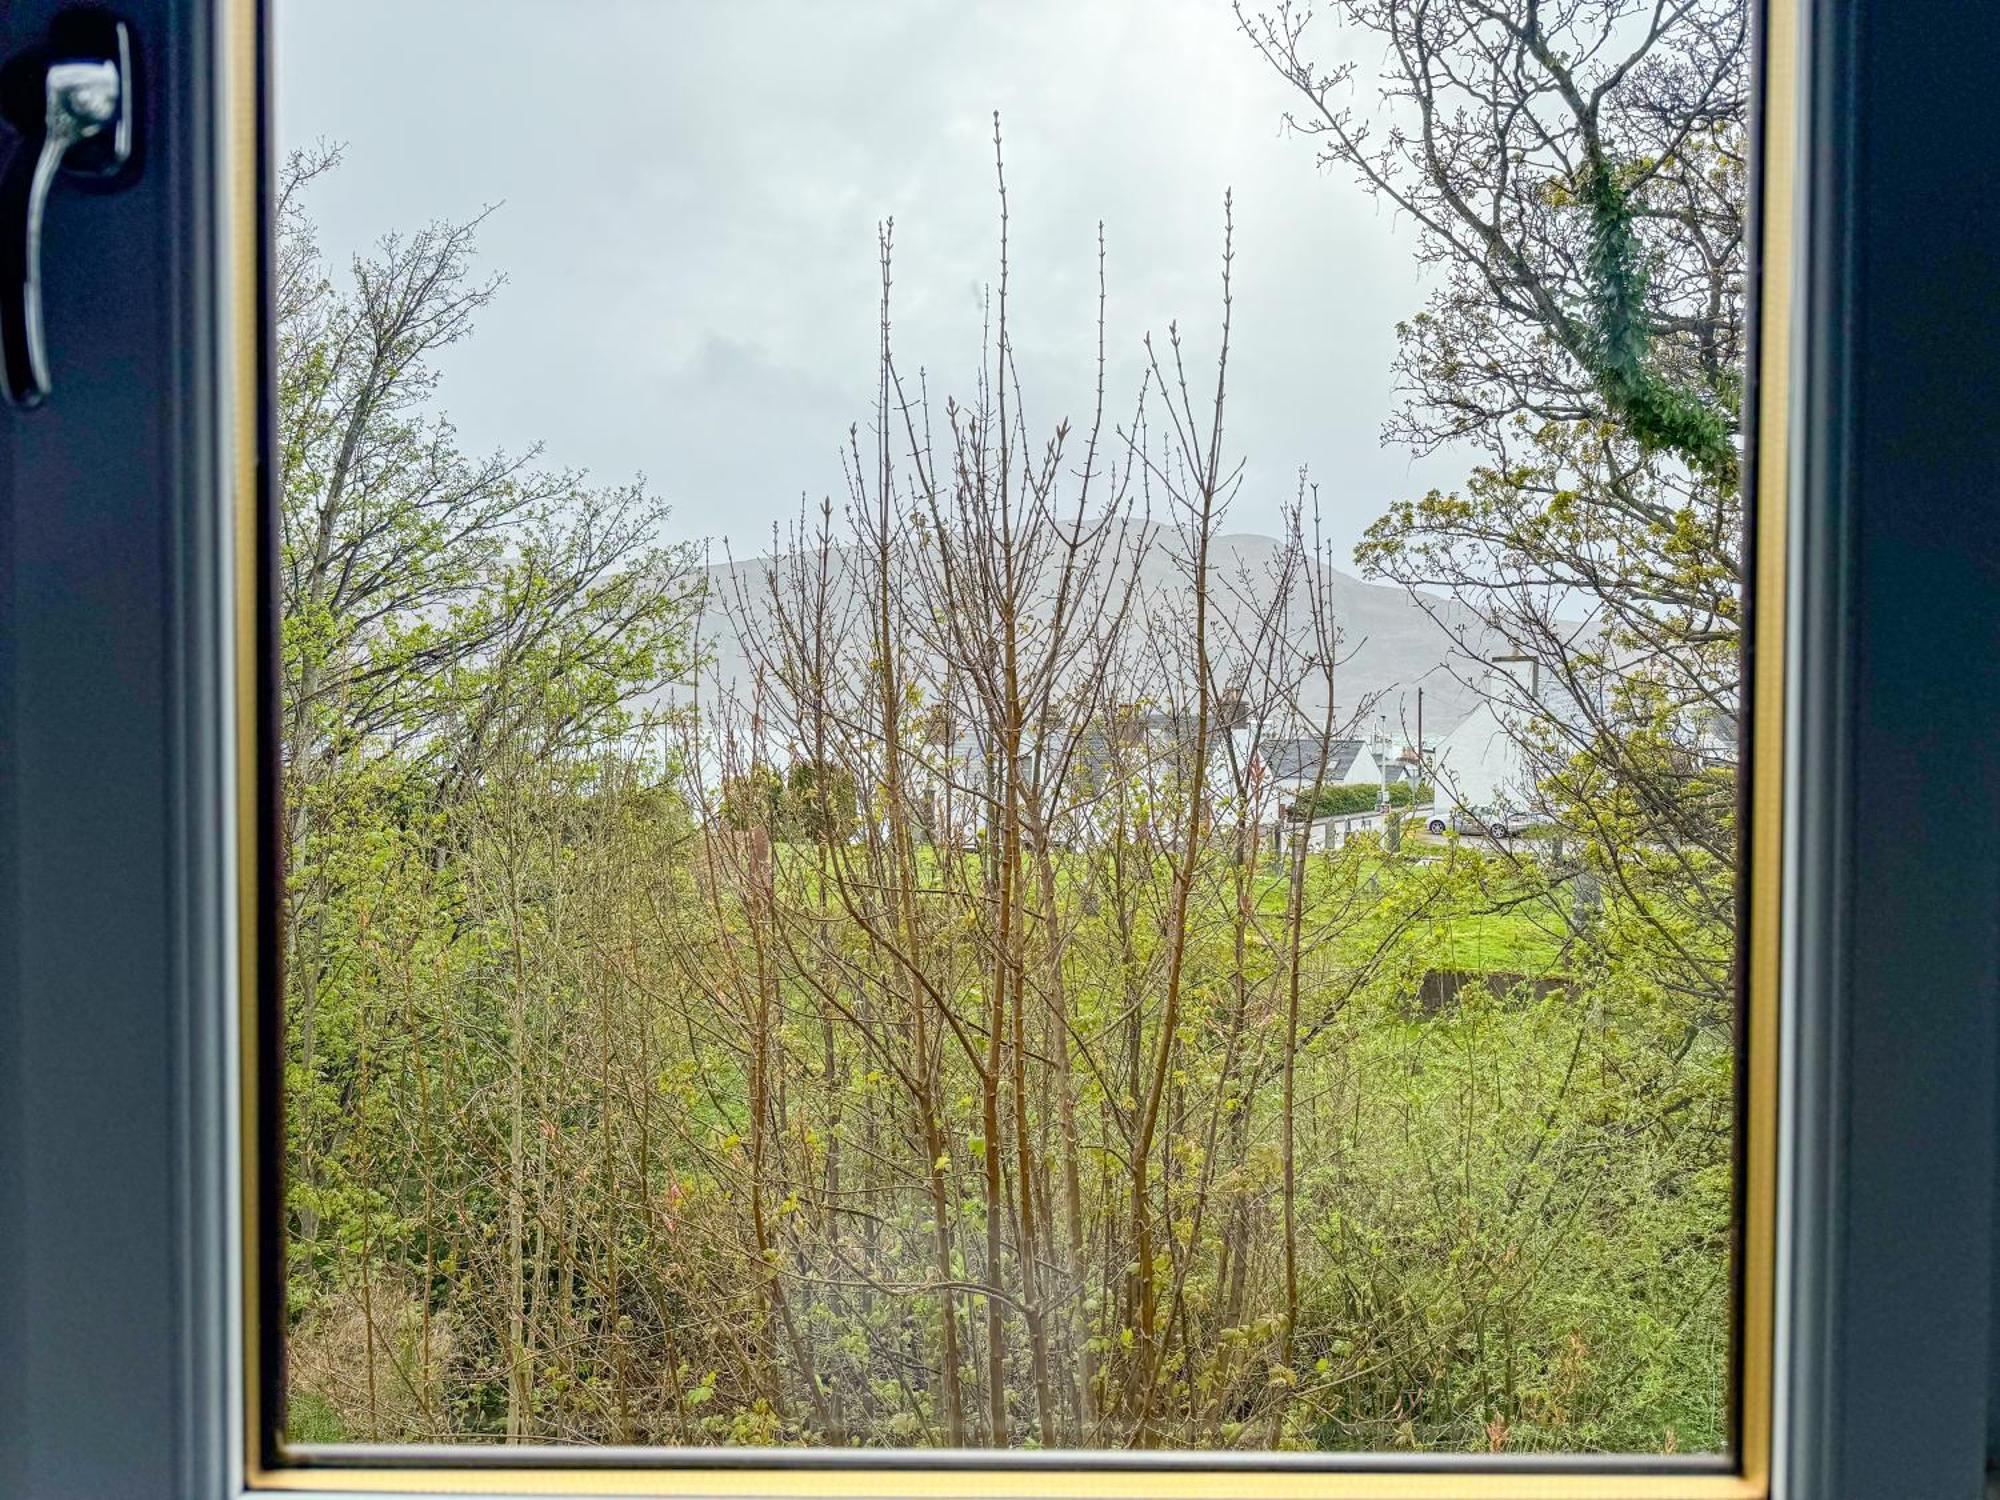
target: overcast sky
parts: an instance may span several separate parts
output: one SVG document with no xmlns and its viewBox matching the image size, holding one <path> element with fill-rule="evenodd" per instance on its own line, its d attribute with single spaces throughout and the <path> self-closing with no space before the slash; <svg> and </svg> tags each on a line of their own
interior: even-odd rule
<svg viewBox="0 0 2000 1500">
<path fill-rule="evenodd" d="M 1343 547 L 1394 499 L 1461 477 L 1462 459 L 1416 460 L 1378 440 L 1392 403 L 1393 327 L 1424 295 L 1408 229 L 1280 128 L 1286 93 L 1236 31 L 1226 0 L 421 0 L 283 0 L 276 6 L 278 143 L 345 142 L 346 162 L 312 200 L 326 247 L 339 262 L 386 231 L 499 206 L 480 235 L 481 261 L 508 281 L 471 340 L 448 354 L 441 402 L 474 450 L 545 442 L 548 460 L 608 482 L 642 474 L 674 507 L 673 532 L 761 548 L 773 522 L 842 485 L 838 454 L 850 422 L 867 422 L 876 365 L 876 222 L 895 217 L 898 364 L 928 369 L 933 390 L 967 391 L 977 370 L 983 295 L 997 267 L 990 116 L 1003 113 L 1011 216 L 1013 337 L 1033 425 L 1087 417 L 1092 382 L 1097 222 L 1108 239 L 1110 410 L 1122 418 L 1137 387 L 1143 334 L 1178 318 L 1205 380 L 1213 370 L 1225 186 L 1235 189 L 1236 266 L 1229 444 L 1248 466 L 1231 530 L 1269 532 L 1304 463 Z"/>
</svg>

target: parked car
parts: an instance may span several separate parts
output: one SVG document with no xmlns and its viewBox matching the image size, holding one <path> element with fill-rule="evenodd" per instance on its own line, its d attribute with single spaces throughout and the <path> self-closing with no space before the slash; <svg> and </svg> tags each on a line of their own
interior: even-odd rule
<svg viewBox="0 0 2000 1500">
<path fill-rule="evenodd" d="M 1433 834 L 1449 832 L 1502 839 L 1512 839 L 1520 835 L 1526 828 L 1526 817 L 1511 809 L 1490 807 L 1474 808 L 1459 807 L 1451 810 L 1448 816 L 1434 815 L 1427 824 L 1428 831 Z"/>
</svg>

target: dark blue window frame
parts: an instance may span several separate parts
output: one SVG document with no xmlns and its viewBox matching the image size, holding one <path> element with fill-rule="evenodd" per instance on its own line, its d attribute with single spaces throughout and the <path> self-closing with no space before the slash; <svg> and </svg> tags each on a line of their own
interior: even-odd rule
<svg viewBox="0 0 2000 1500">
<path fill-rule="evenodd" d="M 1804 242 L 1792 514 L 1789 948 L 1778 1484 L 1787 1496 L 1976 1497 L 2000 1451 L 2000 1296 L 1994 1259 L 2000 930 L 2000 626 L 2000 168 L 2000 7 L 1929 0 L 1814 0 L 1806 8 L 1807 137 L 1798 226 Z M 0 420 L 0 1496 L 213 1497 L 239 1478 L 237 1292 L 231 1269 L 235 1059 L 223 1004 L 234 938 L 226 831 L 230 721 L 226 547 L 213 500 L 225 470 L 216 266 L 220 8 L 210 0 L 125 0 L 148 70 L 141 129 L 154 154 L 143 179 L 117 198 L 52 208 L 48 315 L 63 388 L 45 412 Z M 6 51 L 40 35 L 56 5 L 20 0 L 0 20 Z"/>
</svg>

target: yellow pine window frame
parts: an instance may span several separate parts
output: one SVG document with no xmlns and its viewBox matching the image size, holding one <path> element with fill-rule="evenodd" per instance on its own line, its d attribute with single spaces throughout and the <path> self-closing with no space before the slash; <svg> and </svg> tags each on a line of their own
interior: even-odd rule
<svg viewBox="0 0 2000 1500">
<path fill-rule="evenodd" d="M 264 315 L 267 0 L 224 0 L 220 16 L 230 369 L 237 768 L 242 1339 L 242 1474 L 246 1490 L 278 1494 L 743 1497 L 977 1497 L 986 1500 L 1552 1500 L 1763 1500 L 1771 1491 L 1774 1425 L 1782 946 L 1786 550 L 1796 329 L 1802 0 L 1761 0 L 1755 61 L 1756 225 L 1751 573 L 1747 884 L 1739 965 L 1742 983 L 1733 1454 L 1672 1460 L 1630 1454 L 1492 1458 L 1460 1454 L 1222 1455 L 1011 1454 L 699 1449 L 342 1449 L 337 1456 L 288 1452 L 272 1425 L 268 1399 L 277 1371 L 282 1255 L 259 1237 L 276 1231 L 273 1058 L 277 976 L 268 902 L 276 875 L 270 754 L 260 723 L 273 625 L 265 571 L 272 475 L 265 454 L 269 332 Z"/>
</svg>

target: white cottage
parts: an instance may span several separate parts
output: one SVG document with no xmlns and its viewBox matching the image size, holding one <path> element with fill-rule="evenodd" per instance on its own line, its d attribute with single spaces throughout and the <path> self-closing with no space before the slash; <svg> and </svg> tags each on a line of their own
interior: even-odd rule
<svg viewBox="0 0 2000 1500">
<path fill-rule="evenodd" d="M 1491 699 L 1484 701 L 1427 755 L 1427 770 L 1435 789 L 1433 819 L 1445 819 L 1454 810 L 1499 806 L 1530 807 L 1534 788 L 1529 762 L 1515 730 L 1510 728 L 1505 711 Z"/>
</svg>

